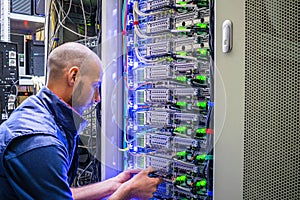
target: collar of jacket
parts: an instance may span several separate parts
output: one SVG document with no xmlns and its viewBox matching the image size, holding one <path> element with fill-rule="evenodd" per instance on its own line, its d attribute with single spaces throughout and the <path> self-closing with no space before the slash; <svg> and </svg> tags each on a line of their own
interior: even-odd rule
<svg viewBox="0 0 300 200">
<path fill-rule="evenodd" d="M 62 128 L 73 135 L 73 137 L 84 130 L 87 126 L 88 122 L 81 117 L 71 106 L 66 103 L 46 87 L 44 87 L 38 92 L 37 96 L 46 106 L 49 110 L 57 124 Z"/>
</svg>

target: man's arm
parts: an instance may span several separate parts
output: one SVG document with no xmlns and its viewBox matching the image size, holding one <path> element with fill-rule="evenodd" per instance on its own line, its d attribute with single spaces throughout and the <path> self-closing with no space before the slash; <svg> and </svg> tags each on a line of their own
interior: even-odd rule
<svg viewBox="0 0 300 200">
<path fill-rule="evenodd" d="M 113 179 L 108 179 L 108 180 L 101 182 L 96 183 L 80 187 L 75 188 L 71 188 L 73 198 L 75 199 L 73 200 L 85 200 L 90 199 L 88 200 L 96 199 L 100 199 L 105 197 L 111 194 L 116 191 L 119 185 L 112 180 Z"/>
<path fill-rule="evenodd" d="M 156 190 L 158 185 L 163 181 L 159 178 L 151 178 L 147 175 L 154 170 L 150 167 L 142 171 L 137 169 L 127 170 L 121 173 L 117 176 L 108 180 L 90 185 L 77 188 L 72 188 L 73 197 L 77 200 L 85 200 L 100 199 L 109 195 L 111 195 L 108 200 L 128 200 L 133 198 L 137 198 L 141 200 L 146 199 L 144 200 L 151 198 Z M 134 173 L 137 174 L 131 179 L 130 179 Z"/>
<path fill-rule="evenodd" d="M 6 153 L 5 157 L 8 176 L 9 181 L 20 199 L 46 199 L 74 199 L 78 200 L 82 199 L 86 200 L 93 199 L 99 199 L 111 195 L 110 200 L 123 200 L 132 198 L 133 196 L 143 199 L 147 199 L 144 197 L 151 197 L 161 181 L 157 178 L 149 178 L 148 175 L 153 169 L 149 168 L 142 171 L 135 169 L 124 171 L 117 176 L 102 182 L 97 183 L 90 185 L 77 188 L 69 188 L 67 173 L 68 173 L 68 162 L 66 159 L 67 153 L 63 147 L 51 136 L 43 136 L 43 140 L 47 137 L 48 146 L 40 147 L 24 152 L 18 152 L 18 145 L 28 146 L 27 143 L 30 139 L 29 137 L 21 142 L 10 145 L 10 149 Z M 133 174 L 138 174 L 132 178 Z"/>
<path fill-rule="evenodd" d="M 76 188 L 71 188 L 73 198 L 76 200 L 99 199 L 103 198 L 110 195 L 116 191 L 123 183 L 127 181 L 131 178 L 133 174 L 140 172 L 140 170 L 136 169 L 130 169 L 132 170 L 127 170 L 121 173 L 117 176 L 107 180 L 89 185 Z"/>
<path fill-rule="evenodd" d="M 153 170 L 152 167 L 148 167 L 150 168 L 145 169 L 128 181 L 124 183 L 110 196 L 109 200 L 129 200 L 133 198 L 137 198 L 141 200 L 145 199 L 146 200 L 152 197 L 154 192 L 157 190 L 157 186 L 162 182 L 162 179 L 158 178 L 150 178 L 149 175 Z"/>
</svg>

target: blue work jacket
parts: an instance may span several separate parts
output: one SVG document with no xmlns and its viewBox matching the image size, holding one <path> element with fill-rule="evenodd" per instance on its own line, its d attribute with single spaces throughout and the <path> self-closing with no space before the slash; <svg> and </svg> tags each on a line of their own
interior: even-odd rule
<svg viewBox="0 0 300 200">
<path fill-rule="evenodd" d="M 12 113 L 8 120 L 1 124 L 0 131 L 0 199 L 55 199 L 55 194 L 51 194 L 51 184 L 49 191 L 49 197 L 38 196 L 40 191 L 39 190 L 43 190 L 43 184 L 49 186 L 48 182 L 52 182 L 51 177 L 43 182 L 43 180 L 39 180 L 40 177 L 47 177 L 39 167 L 42 164 L 47 164 L 52 162 L 51 157 L 55 158 L 59 156 L 59 160 L 63 160 L 63 164 L 66 170 L 62 172 L 59 170 L 52 172 L 51 165 L 46 173 L 52 174 L 61 173 L 67 177 L 63 182 L 68 182 L 67 185 L 69 187 L 75 178 L 78 164 L 78 154 L 77 150 L 78 140 L 78 133 L 86 127 L 87 121 L 83 120 L 80 115 L 51 91 L 47 87 L 43 87 L 38 94 L 29 97 Z M 41 170 L 38 172 L 30 167 L 25 170 L 21 163 L 32 162 L 32 167 Z M 64 188 L 69 194 L 65 195 L 66 199 L 71 198 L 69 188 Z M 29 187 L 35 183 L 38 184 L 33 188 Z M 30 182 L 24 184 L 23 179 Z M 57 188 L 52 191 L 61 190 L 61 188 Z M 47 155 L 49 151 L 53 155 Z M 33 193 L 32 189 L 38 190 L 34 192 Z M 9 168 L 13 165 L 13 169 Z"/>
</svg>

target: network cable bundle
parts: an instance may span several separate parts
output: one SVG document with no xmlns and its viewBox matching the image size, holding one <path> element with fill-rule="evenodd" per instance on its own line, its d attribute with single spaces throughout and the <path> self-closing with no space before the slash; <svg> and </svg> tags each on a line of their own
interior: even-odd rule
<svg viewBox="0 0 300 200">
<path fill-rule="evenodd" d="M 126 151 L 126 165 L 130 167 L 145 168 L 151 165 L 156 172 L 151 175 L 162 177 L 164 181 L 154 195 L 154 199 L 211 199 L 212 192 L 208 187 L 209 182 L 207 164 L 213 157 L 209 153 L 207 135 L 213 132 L 208 126 L 209 111 L 213 105 L 211 101 L 211 86 L 210 59 L 211 51 L 209 43 L 210 25 L 210 0 L 189 0 L 185 1 L 175 0 L 125 0 L 122 13 L 124 73 L 126 81 L 125 92 L 125 109 L 124 136 Z"/>
</svg>

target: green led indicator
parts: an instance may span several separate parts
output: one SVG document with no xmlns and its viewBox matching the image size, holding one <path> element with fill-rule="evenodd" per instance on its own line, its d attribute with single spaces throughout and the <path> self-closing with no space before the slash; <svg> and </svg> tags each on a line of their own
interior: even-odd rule
<svg viewBox="0 0 300 200">
<path fill-rule="evenodd" d="M 186 107 L 187 105 L 187 103 L 185 102 L 177 102 L 176 105 L 182 107 Z"/>
<path fill-rule="evenodd" d="M 208 49 L 197 49 L 197 51 L 200 55 L 205 56 L 207 55 L 208 51 Z"/>
<path fill-rule="evenodd" d="M 176 178 L 176 182 L 186 182 L 187 177 L 185 176 L 187 175 L 182 175 L 184 176 L 180 176 Z"/>
<path fill-rule="evenodd" d="M 206 134 L 206 128 L 200 128 L 196 130 L 196 136 L 199 137 L 204 137 Z"/>
<path fill-rule="evenodd" d="M 196 187 L 205 187 L 207 185 L 207 181 L 204 179 L 200 181 L 199 180 L 196 184 Z"/>
<path fill-rule="evenodd" d="M 198 161 L 205 161 L 206 157 L 206 155 L 204 154 L 200 155 L 197 155 L 195 159 Z"/>
<path fill-rule="evenodd" d="M 176 77 L 177 82 L 178 81 L 185 82 L 187 81 L 187 78 L 184 76 L 180 76 Z"/>
<path fill-rule="evenodd" d="M 181 151 L 183 152 L 177 152 L 177 154 L 176 155 L 180 157 L 185 157 L 187 155 L 186 151 Z"/>
<path fill-rule="evenodd" d="M 182 26 L 180 26 L 176 28 L 178 29 L 176 30 L 182 30 L 180 31 L 184 30 L 187 30 L 187 28 Z"/>
<path fill-rule="evenodd" d="M 206 108 L 207 106 L 207 102 L 197 102 L 197 106 L 202 108 Z"/>
<path fill-rule="evenodd" d="M 187 127 L 183 126 L 175 128 L 174 132 L 175 130 L 175 132 L 184 133 L 187 131 Z"/>
<path fill-rule="evenodd" d="M 183 56 L 187 56 L 187 52 L 176 52 L 177 55 Z"/>
<path fill-rule="evenodd" d="M 206 134 L 206 128 L 198 128 L 200 129 L 197 129 L 196 133 L 197 131 L 197 133 Z"/>
<path fill-rule="evenodd" d="M 173 58 L 169 57 L 168 56 L 167 61 L 171 61 L 169 62 L 173 61 Z"/>
<path fill-rule="evenodd" d="M 197 23 L 196 26 L 204 29 L 208 28 L 208 25 L 205 23 Z"/>
<path fill-rule="evenodd" d="M 197 80 L 206 81 L 207 77 L 202 75 L 197 75 L 196 78 Z"/>
<path fill-rule="evenodd" d="M 186 2 L 179 2 L 176 4 L 182 5 L 186 5 L 188 3 Z"/>
</svg>

